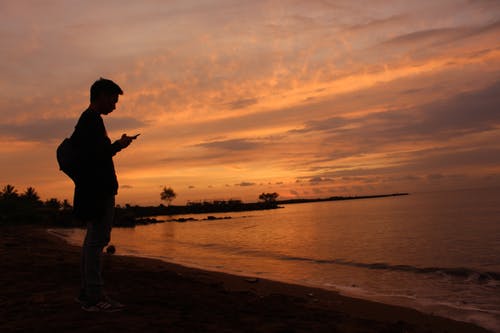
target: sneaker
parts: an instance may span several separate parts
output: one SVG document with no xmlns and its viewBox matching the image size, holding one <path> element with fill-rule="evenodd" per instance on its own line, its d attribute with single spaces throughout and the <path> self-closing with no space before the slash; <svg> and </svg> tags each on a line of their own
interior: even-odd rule
<svg viewBox="0 0 500 333">
<path fill-rule="evenodd" d="M 123 305 L 121 303 L 117 302 L 117 303 L 121 305 L 121 307 L 111 303 L 106 300 L 102 300 L 98 302 L 93 304 L 88 303 L 84 304 L 81 306 L 82 310 L 89 312 L 106 312 L 108 313 L 121 311 L 123 309 Z"/>
<path fill-rule="evenodd" d="M 125 308 L 125 305 L 120 302 L 113 299 L 108 296 L 105 295 L 103 298 L 104 298 L 104 300 L 112 305 L 113 305 L 113 307 L 121 309 Z"/>
<path fill-rule="evenodd" d="M 125 305 L 120 302 L 113 299 L 106 295 L 103 295 L 101 299 L 113 305 L 113 307 L 118 308 L 125 308 Z M 88 297 L 84 294 L 83 293 L 78 296 L 74 298 L 75 302 L 79 303 L 81 305 L 85 305 L 83 304 L 89 303 L 89 301 Z"/>
</svg>

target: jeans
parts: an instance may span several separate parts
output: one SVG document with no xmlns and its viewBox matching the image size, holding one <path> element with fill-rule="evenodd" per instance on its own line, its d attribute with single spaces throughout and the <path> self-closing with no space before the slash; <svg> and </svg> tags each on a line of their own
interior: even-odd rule
<svg viewBox="0 0 500 333">
<path fill-rule="evenodd" d="M 111 195 L 105 199 L 106 207 L 104 215 L 87 221 L 87 229 L 86 236 L 83 243 L 81 258 L 81 273 L 82 283 L 80 296 L 90 302 L 96 302 L 103 296 L 102 261 L 102 252 L 105 246 L 109 243 L 114 216 L 115 196 Z"/>
</svg>

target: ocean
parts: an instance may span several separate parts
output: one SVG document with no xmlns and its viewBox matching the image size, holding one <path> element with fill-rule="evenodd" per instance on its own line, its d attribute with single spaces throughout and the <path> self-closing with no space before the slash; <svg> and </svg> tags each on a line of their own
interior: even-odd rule
<svg viewBox="0 0 500 333">
<path fill-rule="evenodd" d="M 192 217 L 199 220 L 185 223 L 171 222 L 126 228 L 113 228 L 112 241 L 119 254 L 156 258 L 192 267 L 288 282 L 338 291 L 345 295 L 414 308 L 423 312 L 474 323 L 500 333 L 500 188 L 417 193 L 406 196 L 284 205 L 284 208 L 274 210 L 210 214 L 223 220 L 203 220 L 207 215 L 173 216 L 187 218 Z M 81 244 L 85 232 L 80 229 L 58 229 L 53 231 L 65 237 L 70 243 Z M 171 216 L 157 218 L 168 220 Z"/>
</svg>

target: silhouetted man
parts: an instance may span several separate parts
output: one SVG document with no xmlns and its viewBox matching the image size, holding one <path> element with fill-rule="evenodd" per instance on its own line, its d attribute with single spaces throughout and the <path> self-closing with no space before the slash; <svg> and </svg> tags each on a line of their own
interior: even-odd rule
<svg viewBox="0 0 500 333">
<path fill-rule="evenodd" d="M 77 179 L 75 180 L 74 209 L 75 217 L 87 224 L 87 231 L 82 250 L 81 264 L 82 286 L 78 300 L 82 305 L 83 310 L 95 312 L 111 312 L 118 311 L 124 306 L 120 303 L 112 300 L 103 293 L 103 282 L 101 274 L 101 255 L 104 247 L 109 243 L 114 215 L 115 199 L 118 188 L 118 183 L 112 158 L 116 153 L 130 145 L 134 137 L 130 137 L 125 134 L 118 140 L 112 143 L 108 136 L 101 116 L 109 114 L 115 110 L 119 95 L 123 94 L 122 89 L 113 81 L 101 78 L 90 87 L 90 105 L 82 114 L 71 137 L 71 141 L 78 153 L 81 163 Z"/>
</svg>

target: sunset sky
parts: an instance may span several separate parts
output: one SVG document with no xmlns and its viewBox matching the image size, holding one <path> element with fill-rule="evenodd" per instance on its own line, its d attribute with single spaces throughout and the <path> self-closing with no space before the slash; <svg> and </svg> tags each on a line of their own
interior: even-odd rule
<svg viewBox="0 0 500 333">
<path fill-rule="evenodd" d="M 78 118 L 88 105 L 90 85 L 101 76 L 115 81 L 125 90 L 113 114 L 103 117 L 112 141 L 123 133 L 142 133 L 138 140 L 114 158 L 120 184 L 117 203 L 159 204 L 162 185 L 171 186 L 179 195 L 173 204 L 185 204 L 187 200 L 239 199 L 256 202 L 259 193 L 276 191 L 285 198 L 444 190 L 500 185 L 500 0 L 402 1 L 369 0 L 235 1 L 220 0 L 140 1 L 13 0 L 0 2 L 0 138 L 0 185 L 12 184 L 22 193 L 27 186 L 34 186 L 42 198 L 72 199 L 73 183 L 56 167 L 55 150 L 60 141 L 71 134 Z"/>
</svg>

